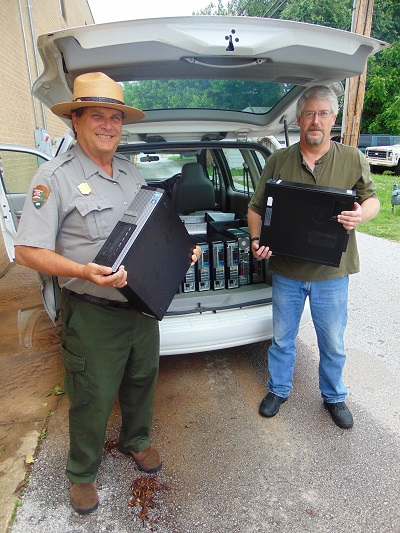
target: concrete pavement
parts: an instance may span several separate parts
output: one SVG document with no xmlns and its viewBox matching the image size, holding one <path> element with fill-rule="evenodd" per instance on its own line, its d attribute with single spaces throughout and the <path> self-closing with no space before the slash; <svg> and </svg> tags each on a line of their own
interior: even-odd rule
<svg viewBox="0 0 400 533">
<path fill-rule="evenodd" d="M 49 421 L 47 437 L 42 443 L 11 533 L 119 531 L 202 532 L 349 533 L 395 533 L 400 531 L 400 460 L 400 398 L 398 392 L 400 365 L 398 334 L 400 323 L 400 244 L 359 234 L 359 245 L 363 272 L 351 277 L 348 326 L 346 337 L 348 356 L 344 378 L 349 390 L 348 403 L 356 420 L 353 430 L 342 430 L 333 424 L 320 399 L 317 377 L 318 354 L 312 325 L 301 330 L 293 393 L 275 418 L 266 420 L 258 415 L 258 405 L 265 392 L 267 342 L 240 348 L 200 354 L 162 358 L 156 399 L 153 441 L 162 454 L 165 464 L 157 479 L 171 487 L 156 494 L 156 505 L 145 522 L 138 518 L 138 508 L 129 506 L 130 484 L 141 475 L 129 457 L 105 453 L 98 478 L 100 505 L 96 512 L 85 517 L 78 516 L 69 506 L 67 481 L 63 473 L 68 446 L 66 398 L 62 398 L 59 407 Z M 118 432 L 119 414 L 117 407 L 110 418 L 107 439 L 115 438 Z"/>
</svg>

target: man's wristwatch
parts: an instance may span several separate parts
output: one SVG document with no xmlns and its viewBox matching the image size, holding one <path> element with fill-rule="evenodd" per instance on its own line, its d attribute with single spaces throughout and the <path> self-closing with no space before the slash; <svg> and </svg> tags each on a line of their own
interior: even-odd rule
<svg viewBox="0 0 400 533">
<path fill-rule="evenodd" d="M 251 243 L 252 243 L 257 240 L 259 241 L 260 239 L 260 237 L 255 237 L 251 238 Z"/>
</svg>

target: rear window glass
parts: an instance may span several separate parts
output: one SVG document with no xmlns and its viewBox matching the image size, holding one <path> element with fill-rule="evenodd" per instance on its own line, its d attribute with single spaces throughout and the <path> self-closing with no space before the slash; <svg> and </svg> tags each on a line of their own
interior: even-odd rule
<svg viewBox="0 0 400 533">
<path fill-rule="evenodd" d="M 219 186 L 223 183 L 235 191 L 243 193 L 253 193 L 266 162 L 267 154 L 262 150 L 244 147 L 222 147 L 209 149 L 195 148 L 191 149 L 186 147 L 181 149 L 168 150 L 160 149 L 152 151 L 140 152 L 136 149 L 131 151 L 124 149 L 123 154 L 133 163 L 137 166 L 147 183 L 157 186 L 164 187 L 165 183 L 169 182 L 171 189 L 176 180 L 180 179 L 182 168 L 186 163 L 200 163 L 204 171 L 204 175 Z"/>
<path fill-rule="evenodd" d="M 182 109 L 186 108 L 199 109 L 231 110 L 254 114 L 266 114 L 295 86 L 290 84 L 229 79 L 230 80 L 216 80 L 180 79 L 178 80 L 152 80 L 123 82 L 125 102 L 146 111 L 157 109 Z"/>
<path fill-rule="evenodd" d="M 132 155 L 130 159 L 139 168 L 142 175 L 147 182 L 163 181 L 180 173 L 183 165 L 190 162 L 197 162 L 196 153 L 161 152 L 150 154 L 142 153 Z"/>
</svg>

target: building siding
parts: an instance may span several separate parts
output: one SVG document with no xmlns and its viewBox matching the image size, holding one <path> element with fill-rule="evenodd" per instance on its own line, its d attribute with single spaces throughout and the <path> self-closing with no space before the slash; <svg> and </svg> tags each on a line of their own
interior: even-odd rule
<svg viewBox="0 0 400 533">
<path fill-rule="evenodd" d="M 0 46 L 0 141 L 5 142 L 35 146 L 35 130 L 44 128 L 49 134 L 51 141 L 63 136 L 67 125 L 32 97 L 31 88 L 33 82 L 42 70 L 42 63 L 39 54 L 35 54 L 34 42 L 41 34 L 70 27 L 93 24 L 94 20 L 87 0 L 0 0 L 0 29 L 1 33 Z M 10 266 L 2 236 L 0 236 L 0 277 Z M 65 19 L 62 14 L 61 5 L 63 4 Z"/>
</svg>

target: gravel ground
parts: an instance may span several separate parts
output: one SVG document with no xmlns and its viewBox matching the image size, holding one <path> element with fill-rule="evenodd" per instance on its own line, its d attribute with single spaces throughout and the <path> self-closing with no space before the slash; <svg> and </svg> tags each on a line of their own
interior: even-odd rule
<svg viewBox="0 0 400 533">
<path fill-rule="evenodd" d="M 298 346 L 298 358 L 292 395 L 272 420 L 258 416 L 258 405 L 265 392 L 267 343 L 209 353 L 162 358 L 155 408 L 153 442 L 164 458 L 164 466 L 156 479 L 170 488 L 156 492 L 155 505 L 144 522 L 137 516 L 141 508 L 128 506 L 131 483 L 141 475 L 132 461 L 124 455 L 105 453 L 98 477 L 100 505 L 95 513 L 80 518 L 71 508 L 68 499 L 68 482 L 64 475 L 68 443 L 66 398 L 62 397 L 56 413 L 50 418 L 47 436 L 42 442 L 11 533 L 78 533 L 153 531 L 164 532 L 295 533 L 393 533 L 400 532 L 399 479 L 400 401 L 398 391 L 400 357 L 398 348 L 400 283 L 400 244 L 359 234 L 359 246 L 362 259 L 362 273 L 351 277 L 348 327 L 346 335 L 348 358 L 344 379 L 349 389 L 348 404 L 354 413 L 355 425 L 352 430 L 342 430 L 334 425 L 322 405 L 317 382 L 318 354 L 312 325 L 301 330 Z M 110 418 L 107 439 L 114 439 L 118 435 L 119 413 L 117 407 Z"/>
</svg>

